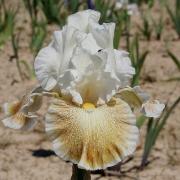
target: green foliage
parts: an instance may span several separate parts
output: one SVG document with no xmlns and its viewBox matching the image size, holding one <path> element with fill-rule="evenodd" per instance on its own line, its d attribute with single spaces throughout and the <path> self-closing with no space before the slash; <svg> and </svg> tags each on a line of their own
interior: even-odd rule
<svg viewBox="0 0 180 180">
<path fill-rule="evenodd" d="M 95 10 L 99 11 L 101 14 L 100 22 L 111 22 L 113 20 L 114 4 L 111 3 L 111 1 L 99 0 L 95 0 Z"/>
<path fill-rule="evenodd" d="M 157 22 L 155 19 L 152 19 L 155 32 L 156 36 L 156 40 L 160 40 L 161 38 L 162 33 L 164 28 L 164 24 L 162 14 L 158 20 Z"/>
<path fill-rule="evenodd" d="M 46 30 L 46 23 L 44 22 L 38 22 L 35 24 L 33 24 L 32 30 L 33 30 L 32 34 L 31 45 L 30 44 L 31 49 L 35 52 L 35 54 L 40 50 L 42 46 L 47 33 Z"/>
<path fill-rule="evenodd" d="M 168 50 L 167 51 L 168 55 L 170 56 L 172 60 L 175 64 L 177 67 L 179 71 L 180 69 L 180 61 L 173 53 Z"/>
<path fill-rule="evenodd" d="M 180 1 L 178 0 L 176 0 L 175 6 L 175 10 L 172 10 L 168 4 L 166 6 L 167 11 L 174 25 L 176 31 L 180 39 Z"/>
<path fill-rule="evenodd" d="M 136 125 L 139 129 L 143 126 L 147 119 L 148 118 L 143 115 L 141 115 L 141 116 L 137 118 Z"/>
<path fill-rule="evenodd" d="M 149 118 L 147 126 L 147 130 L 145 139 L 144 150 L 141 163 L 141 168 L 144 168 L 146 165 L 148 161 L 148 158 L 153 147 L 154 146 L 159 135 L 167 121 L 172 112 L 179 103 L 180 101 L 180 97 L 178 97 L 175 101 L 168 109 L 167 105 L 166 107 L 162 114 L 160 118 L 155 120 L 153 118 Z"/>
<path fill-rule="evenodd" d="M 24 3 L 27 10 L 28 10 L 31 20 L 32 37 L 31 40 L 30 47 L 35 53 L 35 54 L 39 51 L 43 44 L 44 40 L 46 36 L 46 28 L 47 24 L 46 21 L 42 20 L 42 18 L 38 17 L 38 11 L 40 6 L 40 2 L 44 0 L 23 0 Z"/>
<path fill-rule="evenodd" d="M 130 48 L 129 50 L 130 56 L 132 63 L 132 64 L 135 69 L 136 73 L 133 77 L 131 84 L 133 86 L 137 85 L 139 84 L 140 74 L 144 63 L 147 56 L 149 52 L 148 50 L 147 50 L 140 54 L 139 45 L 139 40 L 138 35 L 136 35 L 132 42 L 129 46 Z"/>
<path fill-rule="evenodd" d="M 13 51 L 14 54 L 9 58 L 17 60 L 16 61 L 16 65 L 19 75 L 22 81 L 23 80 L 24 80 L 23 74 L 20 66 L 19 59 L 19 35 L 16 36 L 12 31 L 11 38 L 11 40 Z"/>
<path fill-rule="evenodd" d="M 69 0 L 68 6 L 71 13 L 73 13 L 77 12 L 80 4 L 79 0 Z"/>
<path fill-rule="evenodd" d="M 114 48 L 118 49 L 119 45 L 119 44 L 121 37 L 123 34 L 123 32 L 126 36 L 127 41 L 129 41 L 130 31 L 129 33 L 130 27 L 130 22 L 131 24 L 130 17 L 127 12 L 128 11 L 123 9 L 119 11 L 115 11 L 113 17 L 115 23 L 116 21 L 116 25 L 114 37 Z"/>
<path fill-rule="evenodd" d="M 25 79 L 29 79 L 33 77 L 33 73 L 31 72 L 33 72 L 31 68 L 26 61 L 20 60 L 19 55 L 19 42 L 20 32 L 16 35 L 15 36 L 14 31 L 11 35 L 11 40 L 13 52 L 13 55 L 9 58 L 12 59 L 10 60 L 15 59 L 16 63 L 16 66 L 20 77 L 22 81 Z M 24 65 L 24 71 L 22 70 L 23 68 Z"/>
<path fill-rule="evenodd" d="M 10 8 L 8 10 L 5 6 L 4 1 L 0 1 L 0 2 L 2 6 L 0 8 L 0 46 L 1 46 L 10 38 L 14 28 L 16 13 L 17 15 L 17 10 L 14 10 Z"/>
<path fill-rule="evenodd" d="M 52 23 L 61 24 L 60 17 L 60 9 L 62 4 L 61 4 L 59 0 L 39 0 L 40 4 L 40 7 L 42 11 L 46 17 L 46 18 L 48 22 L 48 23 Z"/>
<path fill-rule="evenodd" d="M 25 6 L 29 13 L 31 20 L 32 25 L 34 21 L 35 23 L 37 21 L 37 17 L 38 11 L 39 0 L 23 0 Z"/>
<path fill-rule="evenodd" d="M 141 28 L 141 26 L 137 26 L 139 27 L 139 29 L 144 36 L 144 38 L 145 36 L 148 41 L 151 39 L 152 32 L 153 30 L 150 23 L 149 18 L 147 14 L 145 15 L 144 13 L 142 16 L 143 24 Z"/>
<path fill-rule="evenodd" d="M 143 3 L 148 5 L 149 8 L 152 8 L 154 4 L 155 1 L 153 0 L 129 0 L 130 3 L 135 3 L 139 5 L 142 5 Z"/>
</svg>

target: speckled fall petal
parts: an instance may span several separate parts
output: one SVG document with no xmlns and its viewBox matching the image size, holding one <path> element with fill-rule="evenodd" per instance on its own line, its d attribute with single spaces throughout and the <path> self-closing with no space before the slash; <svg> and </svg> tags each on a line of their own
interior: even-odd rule
<svg viewBox="0 0 180 180">
<path fill-rule="evenodd" d="M 76 164 L 81 168 L 91 170 L 103 169 L 107 167 L 115 165 L 119 162 L 125 157 L 131 154 L 135 151 L 138 140 L 139 132 L 136 126 L 136 121 L 135 117 L 127 103 L 119 99 L 115 99 L 113 103 L 106 104 L 96 108 L 85 109 L 85 108 L 75 106 L 67 102 L 57 99 L 56 98 L 51 105 L 46 116 L 46 131 L 50 139 L 53 143 L 53 147 L 56 154 L 62 158 L 62 159 L 70 161 Z"/>
<path fill-rule="evenodd" d="M 5 116 L 5 117 L 2 121 L 5 126 L 10 128 L 17 129 L 28 130 L 33 128 L 36 123 L 35 117 L 36 118 L 37 116 L 33 114 L 36 111 L 41 107 L 42 101 L 42 96 L 41 91 L 43 90 L 39 87 L 35 88 L 30 92 L 24 95 L 21 100 L 12 102 L 13 103 L 5 103 L 2 109 L 3 109 Z"/>
</svg>

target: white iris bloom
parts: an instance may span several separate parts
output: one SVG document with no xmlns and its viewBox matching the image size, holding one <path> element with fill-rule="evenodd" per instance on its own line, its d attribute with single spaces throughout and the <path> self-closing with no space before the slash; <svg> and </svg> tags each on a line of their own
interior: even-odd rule
<svg viewBox="0 0 180 180">
<path fill-rule="evenodd" d="M 34 124 L 34 114 L 40 107 L 43 95 L 52 97 L 53 101 L 49 107 L 45 120 L 45 129 L 48 136 L 52 142 L 55 153 L 64 160 L 68 160 L 82 168 L 90 170 L 103 169 L 116 164 L 135 151 L 138 141 L 139 131 L 136 125 L 136 117 L 132 111 L 131 106 L 140 108 L 143 107 L 145 114 L 150 117 L 157 117 L 163 109 L 162 105 L 158 103 L 149 105 L 149 96 L 138 87 L 128 87 L 130 80 L 135 73 L 135 71 L 128 56 L 128 53 L 122 50 L 117 50 L 113 48 L 113 44 L 115 23 L 107 23 L 99 24 L 100 13 L 92 10 L 86 10 L 69 16 L 67 24 L 59 31 L 54 32 L 53 39 L 51 43 L 40 51 L 37 56 L 34 64 L 35 72 L 41 86 L 34 89 L 31 93 L 26 95 L 20 101 L 13 103 L 5 104 L 4 109 L 6 116 L 3 122 L 5 126 L 16 129 L 30 129 Z"/>
<path fill-rule="evenodd" d="M 127 86 L 131 77 L 136 73 L 132 65 L 127 52 L 113 49 L 113 43 L 115 24 L 113 23 L 105 23 L 101 25 L 98 22 L 101 13 L 91 10 L 87 10 L 85 11 L 76 13 L 76 14 L 69 16 L 67 25 L 60 31 L 55 32 L 52 41 L 48 47 L 46 47 L 39 52 L 35 60 L 35 71 L 38 79 L 42 87 L 46 90 L 51 90 L 55 88 L 63 94 L 72 96 L 74 101 L 78 104 L 82 104 L 85 102 L 89 102 L 97 104 L 99 99 L 105 102 L 109 101 L 112 96 L 121 88 Z"/>
</svg>

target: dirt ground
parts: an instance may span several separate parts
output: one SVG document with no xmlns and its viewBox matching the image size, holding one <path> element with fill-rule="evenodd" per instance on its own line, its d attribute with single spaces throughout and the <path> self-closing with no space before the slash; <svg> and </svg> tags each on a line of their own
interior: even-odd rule
<svg viewBox="0 0 180 180">
<path fill-rule="evenodd" d="M 0 121 L 0 180 L 69 180 L 71 176 L 71 163 L 66 163 L 53 154 L 50 150 L 52 149 L 51 144 L 44 133 L 43 114 L 44 116 L 47 105 L 45 105 L 39 113 L 43 116 L 38 120 L 40 121 L 34 130 L 30 132 L 22 132 L 9 129 L 4 127 Z M 110 180 L 120 179 L 155 180 L 180 180 L 180 125 L 179 121 L 180 113 L 180 104 L 173 112 L 169 118 L 167 123 L 160 135 L 150 157 L 150 164 L 142 171 L 131 168 L 140 164 L 143 147 L 142 141 L 143 142 L 145 131 L 145 125 L 141 132 L 141 142 L 139 147 L 134 156 L 134 160 L 123 166 L 123 170 L 127 170 L 132 169 L 122 177 L 116 177 L 110 176 L 104 177 L 100 177 L 100 175 L 92 175 L 93 179 Z M 178 41 L 168 17 L 166 17 L 166 27 L 161 41 L 156 41 L 154 36 L 150 42 L 146 42 L 142 36 L 141 43 L 142 49 L 149 49 L 150 51 L 144 66 L 142 74 L 141 86 L 154 97 L 165 103 L 168 101 L 170 105 L 180 94 L 180 83 L 177 81 L 164 81 L 175 76 L 179 75 L 178 69 L 167 55 L 166 52 L 166 47 L 168 46 L 174 54 L 180 57 L 180 39 Z M 14 100 L 18 97 L 22 96 L 23 92 L 37 84 L 36 80 L 27 80 L 23 82 L 20 79 L 14 60 L 10 61 L 9 59 L 12 54 L 11 44 L 8 41 L 0 51 L 0 104 L 5 102 Z M 20 15 L 26 10 L 22 8 L 18 20 L 19 26 L 25 23 L 24 27 L 26 31 L 22 34 L 22 40 L 20 51 L 20 58 L 26 60 L 29 64 L 33 64 L 33 55 L 28 49 L 28 43 L 30 34 L 27 23 L 28 21 L 28 17 Z M 42 152 L 49 153 L 49 157 L 39 157 Z M 136 22 L 140 23 L 139 17 L 134 17 Z M 158 7 L 154 7 L 154 13 L 158 12 Z M 52 27 L 50 32 L 58 27 Z M 2 119 L 4 115 L 0 114 L 0 119 Z"/>
</svg>

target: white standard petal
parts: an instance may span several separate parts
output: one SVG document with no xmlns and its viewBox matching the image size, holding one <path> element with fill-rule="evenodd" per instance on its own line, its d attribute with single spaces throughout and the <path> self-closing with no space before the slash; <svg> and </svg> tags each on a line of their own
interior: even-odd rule
<svg viewBox="0 0 180 180">
<path fill-rule="evenodd" d="M 142 109 L 141 111 L 145 116 L 150 117 L 156 118 L 160 117 L 160 116 L 162 112 L 165 107 L 165 105 L 156 100 L 152 101 L 148 101 L 142 105 Z"/>
<path fill-rule="evenodd" d="M 67 93 L 67 90 L 69 93 L 69 90 L 73 84 L 74 83 L 78 80 L 79 74 L 78 76 L 78 71 L 74 69 L 69 69 L 67 70 L 63 73 L 63 74 L 58 77 L 58 85 L 62 91 Z"/>
<path fill-rule="evenodd" d="M 96 11 L 92 10 L 84 10 L 86 11 L 81 11 L 69 16 L 68 19 L 68 25 L 75 27 L 75 28 L 84 32 L 88 32 L 89 30 L 89 21 L 90 19 L 95 22 L 98 22 L 100 17 L 100 13 Z"/>
<path fill-rule="evenodd" d="M 73 57 L 71 61 L 73 66 L 71 67 L 78 72 L 78 79 L 77 79 L 71 83 L 71 89 L 77 92 L 82 96 L 83 102 L 90 102 L 96 104 L 100 104 L 103 102 L 108 102 L 111 98 L 117 91 L 120 85 L 120 84 L 119 80 L 111 69 L 106 68 L 107 60 L 106 61 L 106 56 L 103 56 L 104 53 L 99 52 L 93 55 L 88 53 L 82 49 L 79 49 L 79 52 L 75 55 Z M 101 103 L 100 101 L 101 98 Z"/>
<path fill-rule="evenodd" d="M 78 46 L 85 50 L 87 52 L 91 54 L 95 54 L 97 52 L 101 49 L 103 49 L 99 46 L 98 45 L 95 38 L 93 37 L 91 33 L 86 34 L 79 31 L 76 34 L 76 35 Z"/>
<path fill-rule="evenodd" d="M 108 48 L 110 49 L 105 49 L 99 52 L 98 55 L 104 62 L 104 70 L 107 72 L 111 72 L 116 78 L 119 82 L 118 88 L 123 88 L 129 85 L 130 81 L 130 80 L 135 73 L 135 69 L 132 67 L 131 62 L 126 51 L 121 51 Z"/>
<path fill-rule="evenodd" d="M 133 76 L 135 74 L 135 70 L 133 66 L 132 68 L 130 57 L 129 59 L 128 54 L 126 51 L 116 50 L 114 50 L 115 58 L 116 66 L 115 64 L 116 72 L 116 73 L 118 77 L 122 82 L 122 86 L 126 86 L 129 85 L 129 81 Z"/>
<path fill-rule="evenodd" d="M 80 74 L 86 73 L 88 68 L 88 67 L 92 67 L 93 65 L 92 58 L 91 60 L 91 55 L 86 52 L 86 51 L 81 48 L 76 48 L 76 49 L 73 55 L 71 60 L 71 64 L 72 68 L 77 70 Z"/>
<path fill-rule="evenodd" d="M 61 59 L 59 59 L 60 63 L 59 70 L 59 74 L 60 74 L 68 68 L 70 59 L 72 56 L 74 49 L 76 46 L 77 45 L 76 40 L 76 31 L 78 31 L 74 28 L 69 26 L 64 26 L 62 30 L 63 31 L 55 31 L 54 34 L 52 43 L 49 45 L 55 48 Z"/>
<path fill-rule="evenodd" d="M 56 86 L 57 82 L 58 70 L 59 70 L 60 62 L 60 57 L 59 55 L 54 48 L 50 47 L 45 47 L 47 48 L 44 48 L 40 51 L 35 59 L 34 65 L 35 71 L 37 78 L 39 81 L 43 89 L 44 88 L 46 90 L 50 90 L 54 88 Z"/>
<path fill-rule="evenodd" d="M 104 49 L 105 48 L 113 48 L 114 31 L 115 29 L 115 23 L 104 23 L 101 25 L 92 21 L 90 21 L 90 31 L 96 40 L 98 45 Z"/>
<path fill-rule="evenodd" d="M 113 76 L 110 72 L 103 72 L 105 71 L 100 72 L 96 71 L 91 73 L 85 74 L 81 77 L 81 80 L 76 83 L 74 87 L 74 91 L 79 92 L 83 100 L 83 103 L 88 102 L 98 105 L 109 101 L 113 95 L 117 92 L 117 86 L 118 82 Z M 98 101 L 102 100 L 101 101 L 101 102 Z"/>
</svg>

